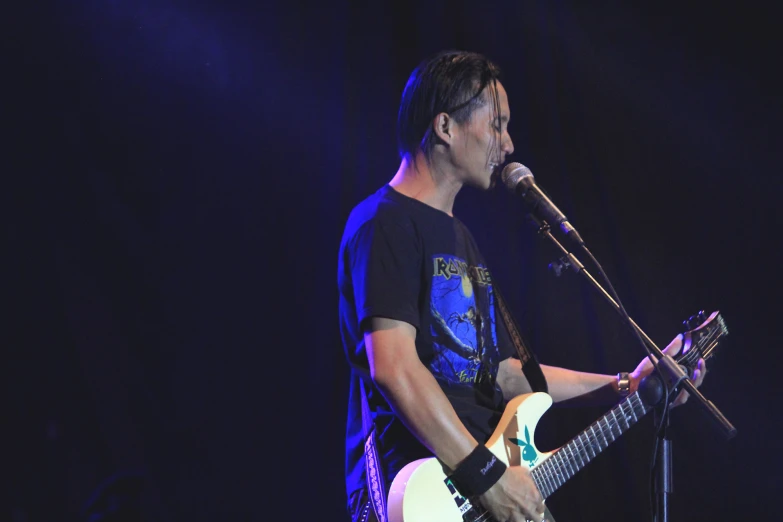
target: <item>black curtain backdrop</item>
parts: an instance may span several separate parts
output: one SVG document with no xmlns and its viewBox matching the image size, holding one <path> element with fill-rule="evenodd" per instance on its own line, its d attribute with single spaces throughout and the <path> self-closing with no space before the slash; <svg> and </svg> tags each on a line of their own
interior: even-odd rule
<svg viewBox="0 0 783 522">
<path fill-rule="evenodd" d="M 739 430 L 735 439 L 726 442 L 693 400 L 673 413 L 674 477 L 672 520 L 763 519 L 781 490 L 780 335 L 781 116 L 780 43 L 776 12 L 757 6 L 687 3 L 632 6 L 626 3 L 409 1 L 282 3 L 225 1 L 119 0 L 17 5 L 6 19 L 5 114 L 5 228 L 3 400 L 3 485 L 0 489 L 0 519 L 18 522 L 87 521 L 92 514 L 110 510 L 100 493 L 125 492 L 115 505 L 141 504 L 145 521 L 344 520 L 343 445 L 347 372 L 338 329 L 336 263 L 341 230 L 350 208 L 390 179 L 398 166 L 395 138 L 396 109 L 407 75 L 423 57 L 447 47 L 484 52 L 503 68 L 512 111 L 513 161 L 523 162 L 574 223 L 612 280 L 630 314 L 662 348 L 680 331 L 681 321 L 700 310 L 721 310 L 732 332 L 713 360 L 702 390 Z M 611 374 L 633 368 L 645 353 L 606 302 L 575 272 L 557 276 L 547 268 L 558 252 L 527 223 L 521 203 L 500 187 L 485 193 L 465 189 L 454 210 L 475 234 L 497 281 L 542 363 Z M 653 418 L 647 417 L 547 501 L 559 521 L 647 520 Z M 564 443 L 603 413 L 602 408 L 552 409 L 541 422 L 536 443 L 545 450 Z"/>
</svg>

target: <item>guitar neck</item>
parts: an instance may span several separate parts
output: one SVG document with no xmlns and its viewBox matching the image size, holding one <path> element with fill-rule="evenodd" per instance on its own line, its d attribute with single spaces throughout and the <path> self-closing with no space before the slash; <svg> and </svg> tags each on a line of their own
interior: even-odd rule
<svg viewBox="0 0 783 522">
<path fill-rule="evenodd" d="M 539 465 L 532 469 L 531 474 L 540 492 L 544 498 L 548 497 L 618 438 L 627 430 L 641 419 L 651 408 L 644 404 L 638 391 L 633 393 L 578 435 L 555 452 L 547 459 Z"/>
</svg>

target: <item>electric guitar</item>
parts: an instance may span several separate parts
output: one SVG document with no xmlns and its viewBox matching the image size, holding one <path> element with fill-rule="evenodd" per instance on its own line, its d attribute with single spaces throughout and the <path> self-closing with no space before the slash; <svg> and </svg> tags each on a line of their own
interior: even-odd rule
<svg viewBox="0 0 783 522">
<path fill-rule="evenodd" d="M 549 394 L 539 392 L 521 395 L 509 401 L 494 432 L 485 445 L 507 465 L 518 465 L 527 467 L 541 495 L 546 499 L 654 407 L 646 402 L 637 390 L 563 446 L 551 452 L 540 452 L 534 442 L 534 433 L 539 420 L 554 401 Z M 389 522 L 495 522 L 491 515 L 476 501 L 461 496 L 445 473 L 447 469 L 435 457 L 416 460 L 406 465 L 396 476 L 391 485 L 387 505 Z M 706 320 L 703 312 L 685 322 L 686 328 L 691 328 L 685 335 L 680 355 L 676 358 L 677 363 L 692 370 L 700 358 L 709 359 L 721 338 L 729 334 L 720 312 L 714 311 Z M 693 327 L 696 321 L 702 322 L 698 327 Z"/>
</svg>

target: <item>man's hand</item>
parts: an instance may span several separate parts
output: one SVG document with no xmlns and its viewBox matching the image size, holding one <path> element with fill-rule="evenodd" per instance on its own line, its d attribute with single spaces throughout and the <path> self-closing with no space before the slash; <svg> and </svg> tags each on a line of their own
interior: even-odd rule
<svg viewBox="0 0 783 522">
<path fill-rule="evenodd" d="M 652 372 L 654 368 L 648 357 L 645 357 L 631 374 L 631 390 L 635 391 L 638 387 L 641 380 Z M 696 366 L 690 379 L 697 388 L 701 385 L 707 372 L 705 360 L 700 358 Z M 684 339 L 683 334 L 679 334 L 673 340 L 662 352 L 675 358 L 682 348 Z M 684 404 L 688 399 L 689 395 L 687 391 L 682 391 L 672 404 L 673 407 Z M 690 336 L 690 332 L 684 335 Z"/>
<path fill-rule="evenodd" d="M 521 466 L 509 466 L 498 481 L 489 490 L 479 497 L 482 504 L 492 515 L 497 521 L 512 522 L 525 522 L 529 520 L 536 522 L 543 522 L 545 510 L 543 499 L 531 477 L 529 470 Z"/>
</svg>

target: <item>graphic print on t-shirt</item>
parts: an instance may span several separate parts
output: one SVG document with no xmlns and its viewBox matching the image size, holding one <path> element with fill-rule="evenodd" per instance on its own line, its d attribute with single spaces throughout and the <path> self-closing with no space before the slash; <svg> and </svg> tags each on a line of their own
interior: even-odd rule
<svg viewBox="0 0 783 522">
<path fill-rule="evenodd" d="M 498 354 L 494 312 L 494 298 L 489 270 L 484 267 L 469 265 L 463 260 L 451 254 L 433 257 L 434 266 L 430 306 L 433 319 L 432 333 L 435 356 L 429 365 L 435 376 L 449 383 L 467 385 L 475 383 L 484 363 L 484 369 L 492 365 Z"/>
</svg>

